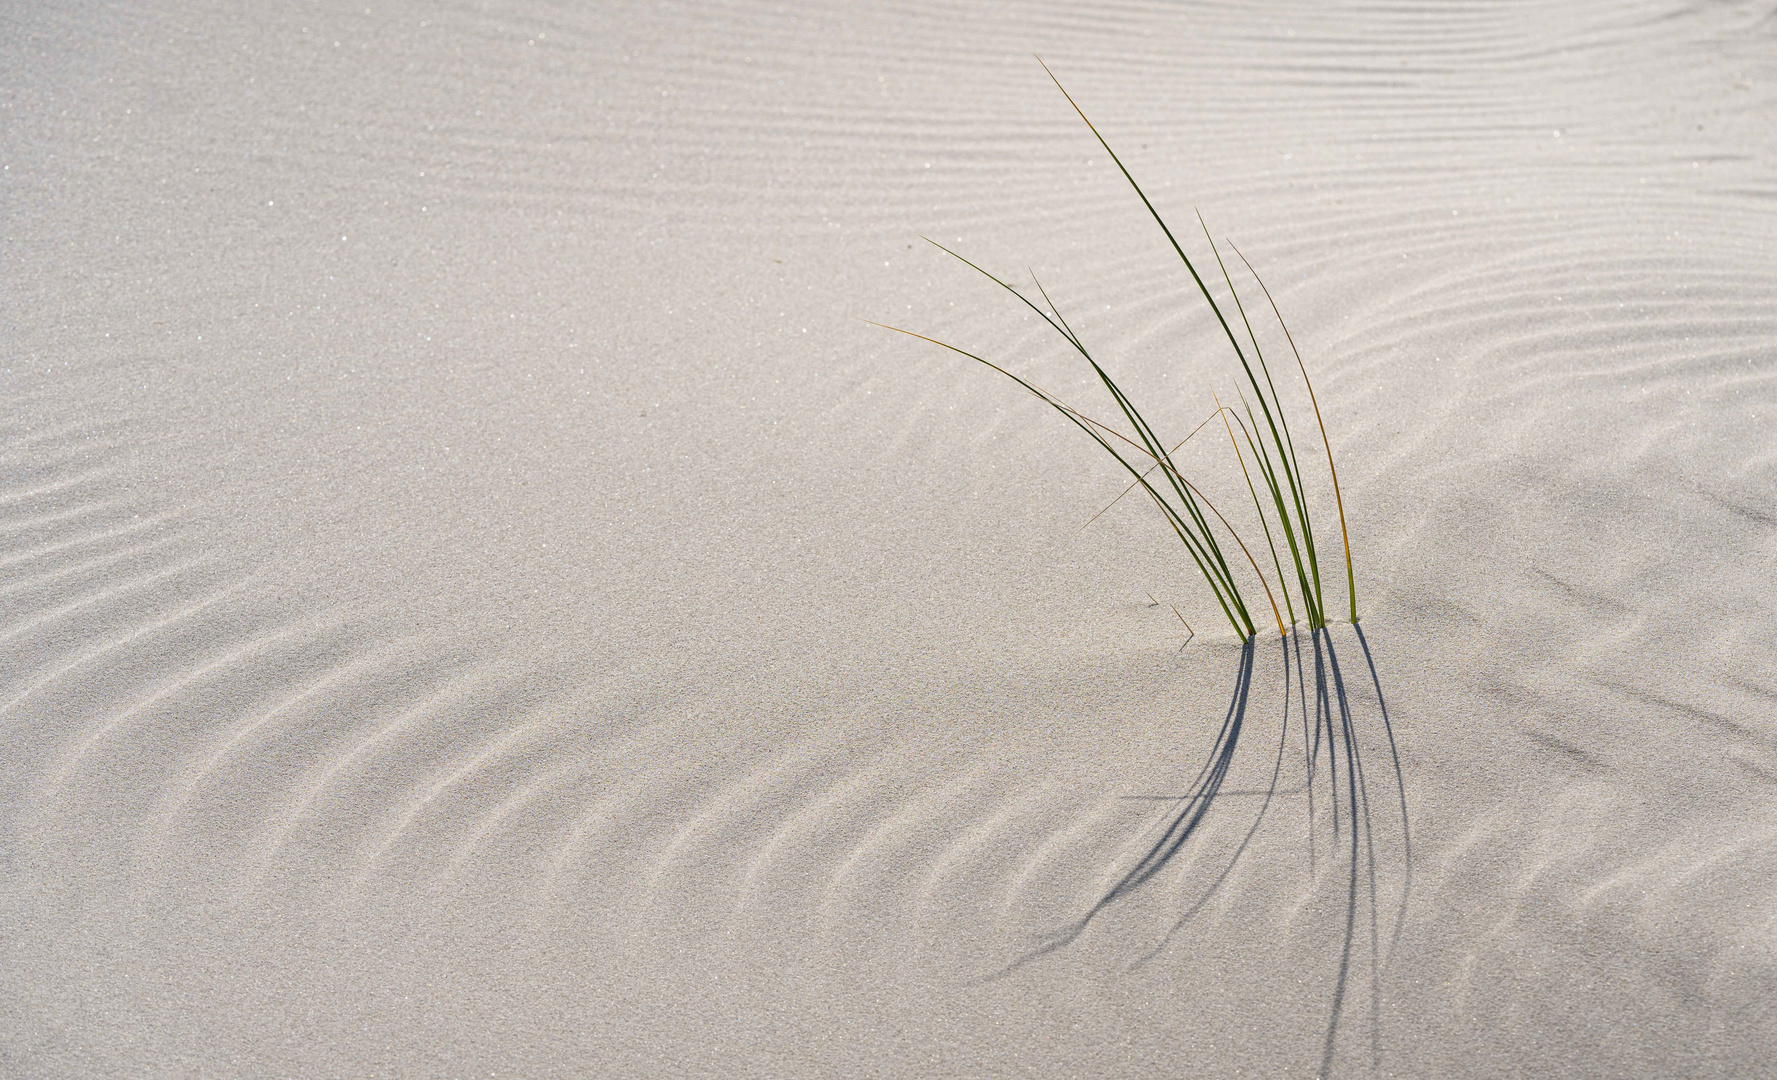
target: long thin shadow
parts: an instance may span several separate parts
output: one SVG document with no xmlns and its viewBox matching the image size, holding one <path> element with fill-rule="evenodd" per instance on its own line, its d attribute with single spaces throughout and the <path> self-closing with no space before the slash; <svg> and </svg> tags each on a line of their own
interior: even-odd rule
<svg viewBox="0 0 1777 1080">
<path fill-rule="evenodd" d="M 1132 868 L 1125 872 L 1081 917 L 1049 935 L 1044 941 L 989 977 L 989 981 L 1004 977 L 1033 961 L 1055 952 L 1076 941 L 1100 914 L 1159 874 L 1198 829 L 1218 795 L 1234 757 L 1245 721 L 1255 658 L 1255 644 L 1250 638 L 1243 646 L 1234 689 L 1224 719 L 1206 761 L 1181 800 L 1182 806 L 1167 820 L 1161 834 Z"/>
<path fill-rule="evenodd" d="M 1205 908 L 1227 880 L 1261 826 L 1275 795 L 1279 793 L 1279 784 L 1289 732 L 1290 683 L 1289 642 L 1280 638 L 1283 680 L 1283 709 L 1273 770 L 1262 802 L 1249 828 L 1221 871 L 1204 889 L 1198 899 L 1179 917 L 1157 945 L 1131 965 L 1131 971 L 1144 966 L 1162 954 L 1180 931 Z"/>
<path fill-rule="evenodd" d="M 1379 894 L 1373 813 L 1361 742 L 1334 641 L 1328 631 L 1317 631 L 1313 637 L 1319 702 L 1316 723 L 1325 722 L 1329 765 L 1335 768 L 1340 754 L 1345 766 L 1346 917 L 1338 970 L 1317 1076 L 1332 1076 L 1339 1032 L 1351 979 L 1360 899 L 1360 866 L 1367 899 L 1370 1045 L 1372 1070 L 1379 1069 L 1381 1054 L 1381 973 L 1394 954 L 1403 927 L 1412 882 L 1411 833 L 1398 747 L 1393 733 L 1372 652 L 1361 628 L 1353 627 L 1365 656 L 1390 753 L 1388 764 L 1394 774 L 1400 817 L 1403 882 L 1386 957 L 1380 951 Z M 1340 837 L 1338 806 L 1340 792 L 1336 781 L 1332 786 L 1335 843 Z"/>
<path fill-rule="evenodd" d="M 1360 825 L 1368 823 L 1367 789 L 1361 782 L 1360 751 L 1353 733 L 1349 705 L 1330 636 L 1324 642 L 1324 666 L 1322 632 L 1316 631 L 1313 636 L 1317 684 L 1326 707 L 1322 713 L 1328 729 L 1329 764 L 1336 777 L 1337 759 L 1332 750 L 1335 733 L 1332 701 L 1327 700 L 1326 672 L 1330 669 L 1333 695 L 1337 702 L 1338 722 L 1337 737 L 1345 753 L 1348 808 L 1346 833 L 1349 839 L 1348 881 L 1346 918 L 1337 977 L 1317 1077 L 1328 1077 L 1332 1075 L 1338 1031 L 1349 984 L 1352 952 L 1355 945 L 1360 856 Z M 1332 781 L 1335 842 L 1339 838 L 1338 782 Z M 1374 910 L 1374 873 L 1372 848 L 1370 885 L 1372 917 Z M 1372 988 L 1374 992 L 1376 972 L 1372 962 Z"/>
<path fill-rule="evenodd" d="M 1152 949 L 1131 965 L 1137 969 L 1158 957 L 1223 887 L 1258 833 L 1277 793 L 1306 792 L 1309 871 L 1317 879 L 1323 858 L 1314 837 L 1325 828 L 1332 833 L 1324 858 L 1344 865 L 1345 918 L 1328 1018 L 1322 1041 L 1319 1076 L 1330 1076 L 1351 990 L 1360 935 L 1359 911 L 1367 912 L 1368 1011 L 1372 1068 L 1379 1068 L 1381 1055 L 1381 975 L 1398 949 L 1412 887 L 1411 831 L 1400 755 L 1371 647 L 1362 629 L 1353 627 L 1364 656 L 1389 753 L 1385 768 L 1393 771 L 1397 805 L 1380 810 L 1385 817 L 1398 808 L 1403 882 L 1386 950 L 1382 948 L 1375 819 L 1359 723 L 1331 633 L 1324 629 L 1281 640 L 1282 711 L 1268 787 L 1249 792 L 1264 795 L 1260 807 L 1226 862 Z M 1256 645 L 1250 641 L 1244 647 L 1227 711 L 1207 758 L 1143 855 L 1080 916 L 986 979 L 996 980 L 1073 943 L 1112 905 L 1150 882 L 1171 862 L 1198 831 L 1223 789 L 1246 724 L 1256 657 Z M 1303 784 L 1280 788 L 1291 732 L 1291 713 L 1300 717 Z"/>
<path fill-rule="evenodd" d="M 1385 957 L 1385 964 L 1392 959 L 1399 942 L 1412 889 L 1413 877 L 1410 819 L 1398 747 L 1371 649 L 1361 626 L 1354 625 L 1353 629 L 1363 651 L 1389 747 L 1392 767 L 1396 783 L 1402 834 L 1403 881 L 1401 897 L 1397 906 L 1395 923 L 1391 933 L 1389 950 Z"/>
</svg>

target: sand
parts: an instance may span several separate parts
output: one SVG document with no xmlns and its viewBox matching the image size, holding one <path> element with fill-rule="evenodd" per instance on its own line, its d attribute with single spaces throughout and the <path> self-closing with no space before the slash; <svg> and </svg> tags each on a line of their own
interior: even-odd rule
<svg viewBox="0 0 1777 1080">
<path fill-rule="evenodd" d="M 218 4 L 11 4 L 0 40 L 0 989 L 0 1076 L 71 1076 L 1762 1076 L 1777 1056 L 1777 507 L 1777 141 L 1777 28 L 1768 3 L 1111 5 L 374 3 Z M 1312 370 L 1344 484 L 1363 620 L 1242 647 L 1154 514 L 1131 499 L 1080 529 L 1122 487 L 1113 462 L 1003 378 L 866 319 L 940 335 L 1089 400 L 1080 365 L 1009 299 L 917 239 L 925 233 L 1022 282 L 1031 267 L 1163 429 L 1181 435 L 1237 384 L 1228 353 L 1159 232 L 1031 55 L 1048 61 L 1176 225 L 1199 210 L 1264 273 Z M 1221 789 L 1187 837 L 1178 800 L 1210 761 Z M 1206 483 L 1234 491 L 1224 450 L 1193 442 Z M 1098 905 L 1160 843 L 1155 874 Z"/>
</svg>

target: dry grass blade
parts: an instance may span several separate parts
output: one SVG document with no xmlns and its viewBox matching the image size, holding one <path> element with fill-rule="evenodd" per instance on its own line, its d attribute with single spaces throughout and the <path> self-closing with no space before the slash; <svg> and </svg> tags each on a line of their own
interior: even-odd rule
<svg viewBox="0 0 1777 1080">
<path fill-rule="evenodd" d="M 1083 524 L 1074 534 L 1076 537 L 1100 517 L 1111 509 L 1125 496 L 1135 489 L 1139 485 L 1132 483 L 1121 492 Z M 1216 418 L 1217 412 L 1213 414 L 1200 424 L 1194 430 L 1178 443 L 1174 445 L 1169 453 L 1175 453 L 1206 426 Z M 1148 469 L 1144 475 L 1149 475 L 1161 466 L 1157 463 Z"/>
</svg>

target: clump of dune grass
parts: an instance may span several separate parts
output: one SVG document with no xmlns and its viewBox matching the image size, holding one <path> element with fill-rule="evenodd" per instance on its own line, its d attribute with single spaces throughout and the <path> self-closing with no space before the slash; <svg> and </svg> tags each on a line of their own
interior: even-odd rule
<svg viewBox="0 0 1777 1080">
<path fill-rule="evenodd" d="M 1169 448 L 1104 366 L 1097 360 L 1032 273 L 1041 305 L 997 276 L 929 238 L 928 242 L 987 278 L 1035 312 L 1081 356 L 1116 407 L 1110 423 L 1098 420 L 991 360 L 948 343 L 898 327 L 876 324 L 941 346 L 993 369 L 1055 409 L 1113 457 L 1134 478 L 1125 493 L 1140 488 L 1151 500 L 1183 546 L 1239 638 L 1256 638 L 1258 623 L 1240 581 L 1248 570 L 1264 593 L 1281 636 L 1287 633 L 1284 618 L 1296 625 L 1298 600 L 1310 630 L 1327 626 L 1327 604 L 1304 474 L 1277 386 L 1237 289 L 1201 216 L 1198 220 L 1231 300 L 1234 319 L 1212 293 L 1194 263 L 1132 174 L 1045 63 L 1045 70 L 1133 188 L 1179 258 L 1233 350 L 1244 379 L 1237 392 L 1238 408 L 1214 402 L 1240 466 L 1278 582 L 1276 593 L 1252 550 L 1199 486 L 1180 469 L 1174 458 L 1184 439 Z M 1244 256 L 1230 245 L 1263 293 L 1290 346 L 1322 436 L 1344 543 L 1350 621 L 1359 621 L 1349 537 L 1330 444 L 1305 365 L 1270 293 Z"/>
</svg>

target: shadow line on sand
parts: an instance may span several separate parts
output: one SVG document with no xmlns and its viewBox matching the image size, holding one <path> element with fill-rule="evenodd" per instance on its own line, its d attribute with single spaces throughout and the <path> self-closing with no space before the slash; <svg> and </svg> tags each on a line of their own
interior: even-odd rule
<svg viewBox="0 0 1777 1080">
<path fill-rule="evenodd" d="M 1360 907 L 1368 912 L 1370 1066 L 1379 1068 L 1381 1055 L 1381 976 L 1398 948 L 1412 887 L 1411 829 L 1399 750 L 1371 647 L 1361 627 L 1354 626 L 1380 716 L 1376 728 L 1389 751 L 1386 766 L 1393 775 L 1400 830 L 1401 886 L 1386 950 L 1382 950 L 1374 815 L 1361 731 L 1331 633 L 1322 629 L 1307 635 L 1308 650 L 1299 633 L 1279 640 L 1282 681 L 1282 713 L 1268 787 L 1237 792 L 1263 796 L 1251 822 L 1221 868 L 1152 948 L 1129 967 L 1133 971 L 1157 959 L 1221 890 L 1258 833 L 1277 794 L 1306 793 L 1308 805 L 1307 840 L 1310 878 L 1318 879 L 1323 867 L 1315 836 L 1324 829 L 1331 832 L 1328 858 L 1343 864 L 1345 901 L 1344 927 L 1317 1075 L 1331 1076 L 1352 980 Z M 1228 706 L 1206 759 L 1182 796 L 1133 796 L 1142 800 L 1177 802 L 1157 824 L 1158 835 L 1131 866 L 1079 917 L 1043 937 L 1036 945 L 985 979 L 994 982 L 1073 943 L 1114 904 L 1152 882 L 1198 832 L 1219 797 L 1234 762 L 1251 705 L 1257 646 L 1250 640 L 1243 646 Z M 1294 712 L 1302 731 L 1303 784 L 1280 789 Z"/>
</svg>

